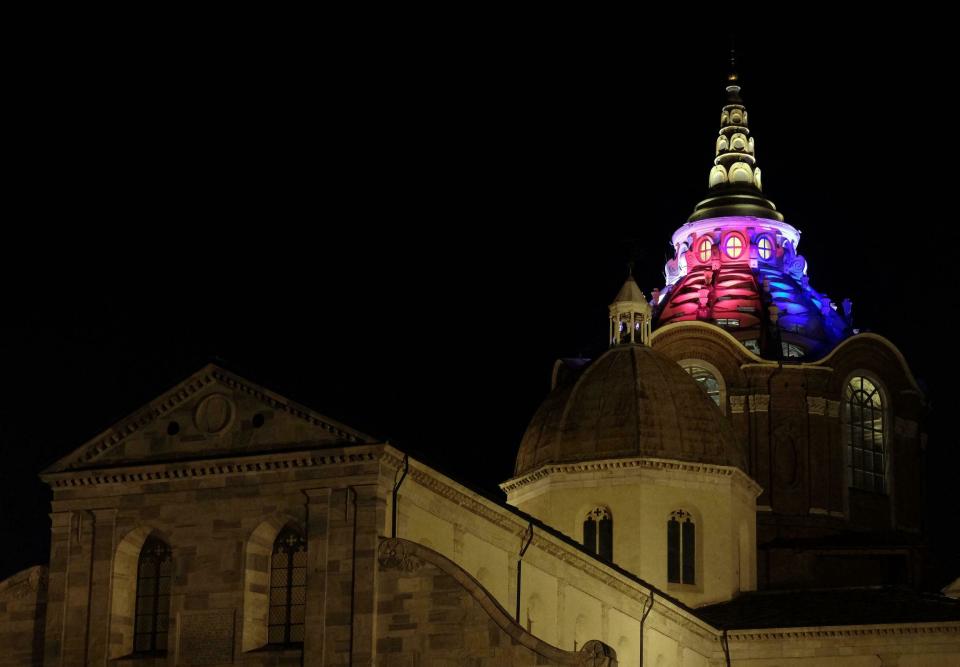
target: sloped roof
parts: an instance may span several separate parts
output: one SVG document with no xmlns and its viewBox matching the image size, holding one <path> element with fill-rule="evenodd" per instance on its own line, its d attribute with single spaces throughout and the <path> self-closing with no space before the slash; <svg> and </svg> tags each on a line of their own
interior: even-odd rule
<svg viewBox="0 0 960 667">
<path fill-rule="evenodd" d="M 960 621 L 960 601 L 940 595 L 923 593 L 899 587 L 866 587 L 856 588 L 745 592 L 728 602 L 698 608 L 694 611 L 701 619 L 721 629 L 731 630 L 800 627 Z"/>
</svg>

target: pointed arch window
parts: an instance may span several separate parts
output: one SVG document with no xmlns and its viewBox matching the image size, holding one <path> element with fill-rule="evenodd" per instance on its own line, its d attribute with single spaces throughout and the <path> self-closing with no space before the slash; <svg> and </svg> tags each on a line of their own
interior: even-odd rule
<svg viewBox="0 0 960 667">
<path fill-rule="evenodd" d="M 695 584 L 696 541 L 695 534 L 695 525 L 691 514 L 683 510 L 677 510 L 672 512 L 667 523 L 668 561 L 668 582 L 672 583 Z"/>
<path fill-rule="evenodd" d="M 268 640 L 270 644 L 286 645 L 302 643 L 304 639 L 307 551 L 307 543 L 302 534 L 293 527 L 287 527 L 280 532 L 275 540 L 271 561 Z"/>
<path fill-rule="evenodd" d="M 885 477 L 886 463 L 883 398 L 877 385 L 868 378 L 861 376 L 855 376 L 849 381 L 845 388 L 842 418 L 844 437 L 846 441 L 850 486 L 863 490 L 881 493 L 886 493 Z"/>
<path fill-rule="evenodd" d="M 608 509 L 599 506 L 589 512 L 583 522 L 583 542 L 586 548 L 606 560 L 612 562 L 613 543 L 612 538 L 612 515 Z"/>
<path fill-rule="evenodd" d="M 134 637 L 134 652 L 140 654 L 150 654 L 161 655 L 166 653 L 168 634 L 171 585 L 173 568 L 172 553 L 170 547 L 161 539 L 151 536 L 143 543 L 138 560 Z"/>
</svg>

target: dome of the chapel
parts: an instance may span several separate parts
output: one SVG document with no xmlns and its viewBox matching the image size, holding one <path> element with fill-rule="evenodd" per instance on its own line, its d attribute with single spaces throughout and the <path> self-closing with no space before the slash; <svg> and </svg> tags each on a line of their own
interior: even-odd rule
<svg viewBox="0 0 960 667">
<path fill-rule="evenodd" d="M 612 348 L 585 369 L 576 379 L 555 388 L 535 414 L 522 439 L 514 472 L 519 476 L 545 465 L 615 458 L 647 457 L 733 466 L 746 470 L 745 454 L 728 422 L 718 408 L 693 379 L 678 364 L 647 346 L 623 345 Z"/>
</svg>

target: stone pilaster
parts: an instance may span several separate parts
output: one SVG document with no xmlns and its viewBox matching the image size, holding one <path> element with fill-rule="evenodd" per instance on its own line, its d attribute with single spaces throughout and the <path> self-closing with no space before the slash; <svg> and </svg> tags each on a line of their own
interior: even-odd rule
<svg viewBox="0 0 960 667">
<path fill-rule="evenodd" d="M 826 414 L 827 402 L 825 398 L 807 396 L 810 467 L 808 479 L 809 499 L 809 512 L 814 513 L 827 514 L 830 502 L 830 444 Z"/>
<path fill-rule="evenodd" d="M 328 561 L 328 530 L 331 495 L 331 488 L 305 490 L 307 501 L 307 523 L 308 557 L 305 620 L 306 635 L 304 639 L 304 664 L 323 664 L 325 643 L 325 620 L 327 589 Z"/>
<path fill-rule="evenodd" d="M 755 480 L 764 489 L 757 501 L 758 505 L 772 505 L 772 493 L 771 449 L 769 419 L 769 412 L 770 396 L 765 394 L 755 394 L 748 397 L 748 404 L 750 412 L 750 422 L 751 442 L 755 467 L 752 472 Z"/>
<path fill-rule="evenodd" d="M 100 509 L 91 511 L 93 518 L 93 533 L 91 579 L 90 583 L 89 630 L 87 655 L 88 664 L 103 665 L 107 664 L 109 641 L 109 623 L 112 565 L 115 548 L 116 509 Z"/>
<path fill-rule="evenodd" d="M 66 609 L 68 579 L 67 573 L 70 557 L 70 549 L 72 518 L 72 512 L 58 512 L 51 514 L 51 545 L 45 626 L 44 663 L 45 667 L 57 667 L 63 663 L 63 647 L 66 631 L 67 616 Z"/>
<path fill-rule="evenodd" d="M 384 525 L 386 507 L 384 498 L 379 494 L 377 485 L 352 486 L 356 505 L 355 515 L 353 573 L 353 608 L 351 665 L 371 665 L 376 663 L 377 571 L 377 555 L 379 544 L 378 528 Z"/>
<path fill-rule="evenodd" d="M 355 499 L 353 489 L 342 488 L 331 491 L 329 508 L 326 592 L 324 619 L 323 660 L 319 663 L 326 666 L 350 664 L 353 596 L 352 589 Z"/>
</svg>

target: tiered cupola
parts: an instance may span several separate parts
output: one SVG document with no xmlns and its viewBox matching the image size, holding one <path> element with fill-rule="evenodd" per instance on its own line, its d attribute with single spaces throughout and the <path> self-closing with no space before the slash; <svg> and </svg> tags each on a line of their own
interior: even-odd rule
<svg viewBox="0 0 960 667">
<path fill-rule="evenodd" d="M 806 260 L 796 252 L 801 236 L 761 193 L 762 184 L 755 151 L 755 139 L 750 136 L 747 110 L 740 95 L 740 78 L 734 68 L 728 76 L 714 163 L 708 178 L 708 196 L 697 204 L 690 218 L 673 234 L 674 256 L 665 266 L 666 288 L 656 296 L 654 316 L 656 326 L 691 320 L 709 321 L 728 330 L 750 350 L 767 358 L 797 357 L 812 358 L 822 356 L 851 331 L 850 306 L 845 300 L 842 310 L 809 285 Z"/>
</svg>

